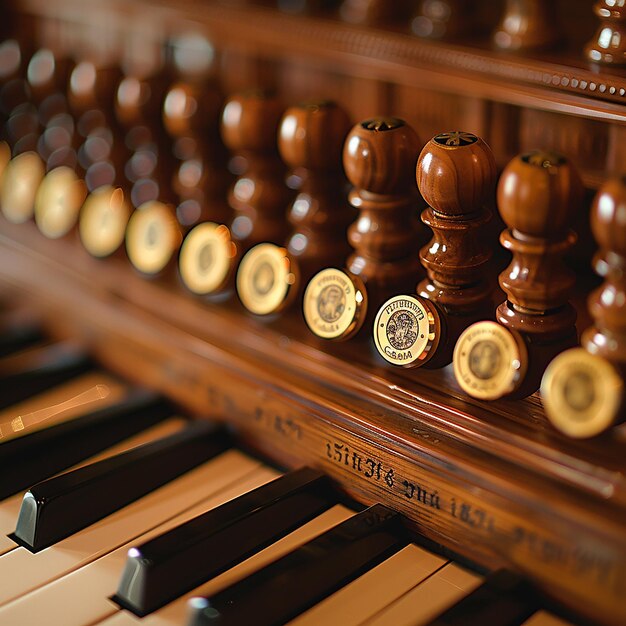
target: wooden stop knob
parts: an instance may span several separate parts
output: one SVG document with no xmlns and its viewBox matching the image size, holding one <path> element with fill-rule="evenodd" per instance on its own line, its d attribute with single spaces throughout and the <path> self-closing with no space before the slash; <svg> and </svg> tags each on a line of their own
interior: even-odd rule
<svg viewBox="0 0 626 626">
<path fill-rule="evenodd" d="M 515 157 L 504 170 L 498 185 L 498 207 L 503 220 L 512 231 L 523 236 L 551 240 L 562 239 L 567 232 L 582 197 L 582 183 L 576 170 L 569 160 L 563 156 L 552 152 L 538 150 Z"/>
<path fill-rule="evenodd" d="M 283 110 L 281 104 L 277 98 L 268 93 L 260 91 L 250 91 L 235 95 L 229 99 L 225 106 L 222 114 L 221 127 L 222 138 L 227 147 L 235 153 L 276 153 L 276 139 Z"/>
<path fill-rule="evenodd" d="M 626 281 L 624 269 L 626 257 L 626 177 L 609 179 L 599 190 L 594 200 L 591 211 L 591 229 L 600 248 L 594 260 L 595 271 L 604 278 L 604 283 L 592 293 L 589 299 L 589 310 L 595 322 L 595 329 L 586 332 L 583 337 L 583 345 L 592 352 L 603 355 L 613 362 L 619 364 L 622 370 L 626 373 Z"/>
<path fill-rule="evenodd" d="M 280 126 L 279 139 L 279 151 L 286 164 L 293 169 L 304 168 L 311 170 L 328 170 L 335 171 L 341 169 L 341 157 L 344 141 L 350 127 L 350 120 L 345 110 L 332 101 L 315 102 L 291 107 L 285 112 Z"/>
<path fill-rule="evenodd" d="M 430 140 L 423 149 L 417 164 L 417 183 L 424 200 L 438 213 L 450 218 L 473 213 L 480 210 L 492 191 L 497 171 L 494 157 L 491 150 L 483 140 L 471 133 L 455 131 L 439 134 Z"/>
<path fill-rule="evenodd" d="M 347 177 L 356 188 L 372 193 L 384 195 L 401 195 L 409 193 L 413 186 L 414 166 L 422 144 L 414 130 L 401 119 L 390 117 L 379 117 L 356 125 L 349 134 L 344 145 L 343 162 Z"/>
<path fill-rule="evenodd" d="M 170 88 L 164 100 L 163 115 L 164 126 L 169 134 L 175 137 L 198 137 L 202 134 L 210 132 L 219 118 L 219 114 L 222 103 L 220 93 L 215 89 L 207 88 L 206 84 L 199 82 L 178 82 Z"/>
<path fill-rule="evenodd" d="M 626 259 L 626 176 L 608 180 L 600 189 L 593 202 L 591 213 L 591 226 L 593 234 L 600 248 L 613 252 Z M 595 267 L 602 276 L 606 273 L 601 267 Z"/>
</svg>

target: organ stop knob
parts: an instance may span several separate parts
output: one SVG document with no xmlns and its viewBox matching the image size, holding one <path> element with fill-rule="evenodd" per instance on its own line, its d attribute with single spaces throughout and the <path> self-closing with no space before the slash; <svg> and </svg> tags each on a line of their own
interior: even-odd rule
<svg viewBox="0 0 626 626">
<path fill-rule="evenodd" d="M 608 180 L 600 189 L 593 202 L 591 214 L 591 228 L 600 249 L 595 258 L 595 271 L 604 278 L 603 284 L 590 295 L 588 307 L 595 324 L 582 334 L 582 347 L 569 350 L 556 357 L 549 366 L 543 378 L 541 391 L 548 418 L 560 430 L 573 437 L 582 438 L 596 435 L 624 418 L 625 412 L 623 379 L 626 371 L 626 178 Z"/>
<path fill-rule="evenodd" d="M 375 344 L 382 357 L 394 365 L 411 366 L 443 366 L 450 362 L 454 343 L 463 329 L 489 313 L 490 289 L 485 276 L 485 267 L 491 256 L 491 249 L 484 235 L 485 225 L 491 220 L 491 213 L 484 205 L 493 189 L 496 173 L 495 159 L 489 147 L 479 138 L 471 133 L 455 131 L 438 134 L 428 142 L 419 156 L 416 173 L 419 190 L 429 206 L 422 212 L 421 221 L 432 229 L 433 237 L 421 250 L 419 256 L 428 276 L 417 285 L 417 295 L 396 295 L 382 305 L 375 322 L 374 331 Z"/>
<path fill-rule="evenodd" d="M 390 295 L 407 288 L 419 273 L 419 263 L 413 250 L 418 247 L 420 232 L 415 210 L 419 203 L 413 180 L 415 164 L 421 143 L 415 131 L 401 119 L 392 117 L 375 117 L 353 126 L 344 144 L 343 163 L 346 174 L 353 187 L 349 195 L 349 203 L 360 212 L 357 219 L 348 230 L 348 241 L 355 250 L 348 259 L 346 272 L 334 268 L 322 271 L 310 281 L 304 299 L 305 318 L 312 331 L 319 336 L 327 339 L 342 340 L 354 335 L 363 324 L 367 307 L 375 306 L 374 311 Z"/>
<path fill-rule="evenodd" d="M 545 367 L 558 353 L 576 344 L 575 311 L 567 300 L 575 282 L 575 275 L 564 263 L 563 256 L 576 242 L 576 234 L 568 228 L 578 208 L 582 191 L 582 183 L 573 165 L 564 156 L 544 151 L 534 151 L 514 158 L 504 170 L 498 185 L 498 205 L 500 213 L 507 227 L 500 236 L 501 244 L 514 255 L 511 263 L 498 279 L 508 299 L 497 308 L 496 322 L 480 322 L 469 327 L 458 340 L 454 354 L 454 368 L 457 381 L 466 392 L 474 397 L 491 400 L 505 396 L 523 397 L 537 391 Z"/>
</svg>

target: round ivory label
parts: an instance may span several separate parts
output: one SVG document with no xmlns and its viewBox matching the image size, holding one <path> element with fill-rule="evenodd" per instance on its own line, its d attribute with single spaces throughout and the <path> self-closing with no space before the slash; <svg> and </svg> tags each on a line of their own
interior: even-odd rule
<svg viewBox="0 0 626 626">
<path fill-rule="evenodd" d="M 376 347 L 381 356 L 393 365 L 404 366 L 415 365 L 427 355 L 434 341 L 438 340 L 434 331 L 434 320 L 430 308 L 427 308 L 419 298 L 415 296 L 401 295 L 393 297 L 383 304 L 379 311 L 374 322 L 373 335 Z"/>
<path fill-rule="evenodd" d="M 44 178 L 36 194 L 34 210 L 35 220 L 40 231 L 47 237 L 53 239 L 59 238 L 66 234 L 73 228 L 77 221 L 80 209 L 86 197 L 86 187 L 83 181 L 79 179 L 73 169 L 65 166 L 61 166 L 50 171 Z"/>
<path fill-rule="evenodd" d="M 180 228 L 172 211 L 167 205 L 158 201 L 148 201 L 136 209 L 130 218 L 126 232 L 126 247 L 129 258 L 134 267 L 145 274 L 157 274 L 165 268 L 180 244 L 181 240 Z"/>
<path fill-rule="evenodd" d="M 210 294 L 222 288 L 226 282 L 236 255 L 236 247 L 232 239 L 228 228 L 224 225 L 207 222 L 195 226 L 187 235 L 181 248 L 179 259 L 179 269 L 182 280 L 191 291 L 198 294 Z"/>
<path fill-rule="evenodd" d="M 585 438 L 594 436 L 602 432 L 614 423 L 623 400 L 623 382 L 614 367 L 603 357 L 591 354 L 582 348 L 575 348 L 559 354 L 549 365 L 542 380 L 541 391 L 542 399 L 548 418 L 555 427 L 570 437 Z"/>
<path fill-rule="evenodd" d="M 131 210 L 130 206 L 122 189 L 109 186 L 103 186 L 90 193 L 85 202 L 80 213 L 79 222 L 79 232 L 82 243 L 88 252 L 95 257 L 106 257 L 113 253 L 122 245 Z"/>
<path fill-rule="evenodd" d="M 360 328 L 364 320 L 367 307 L 367 299 L 365 287 L 358 277 L 349 275 L 339 269 L 329 268 L 321 271 L 312 278 L 306 289 L 303 301 L 303 311 L 306 323 L 314 334 L 325 339 L 346 339 L 355 334 Z"/>
<path fill-rule="evenodd" d="M 240 264 L 237 275 L 237 290 L 242 303 L 250 312 L 260 315 L 266 315 L 280 310 L 285 304 L 297 281 L 294 264 L 286 249 L 269 243 L 263 243 L 252 248 L 243 258 Z"/>
<path fill-rule="evenodd" d="M 486 400 L 495 400 L 513 391 L 518 383 L 524 376 L 527 363 L 527 356 L 524 344 L 517 341 L 511 332 L 495 322 L 483 321 L 472 325 L 463 332 L 456 343 L 453 356 L 454 373 L 458 383 L 467 394 L 473 397 Z"/>
<path fill-rule="evenodd" d="M 25 152 L 12 159 L 6 166 L 0 185 L 0 208 L 6 219 L 14 223 L 23 223 L 33 216 L 36 192 L 45 174 L 45 168 L 42 159 L 34 152 Z"/>
</svg>

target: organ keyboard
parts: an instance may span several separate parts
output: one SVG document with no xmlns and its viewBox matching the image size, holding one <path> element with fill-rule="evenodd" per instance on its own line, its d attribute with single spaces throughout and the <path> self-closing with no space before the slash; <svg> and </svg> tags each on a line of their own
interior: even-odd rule
<svg viewBox="0 0 626 626">
<path fill-rule="evenodd" d="M 49 343 L 36 343 L 0 362 L 0 453 L 11 460 L 11 486 L 1 489 L 0 623 L 550 623 L 559 618 L 531 612 L 544 607 L 572 621 L 625 622 L 623 180 L 610 178 L 621 171 L 626 90 L 618 44 L 624 10 L 597 1 L 596 12 L 615 36 L 593 35 L 592 10 L 579 2 L 558 14 L 537 0 L 503 1 L 501 21 L 481 2 L 468 27 L 468 3 L 93 1 L 3 2 L 7 42 L 0 47 L 0 291 L 7 304 L 35 315 Z M 257 527 L 274 535 L 245 554 L 224 550 L 223 568 L 168 597 L 157 588 L 149 611 L 119 582 L 128 550 L 138 560 L 184 524 L 303 464 L 328 476 L 334 504 L 312 520 Z M 167 436 L 186 438 L 187 418 L 169 419 L 162 413 L 192 415 L 227 423 L 239 444 L 271 465 L 233 449 L 159 483 L 156 474 L 191 462 L 183 452 L 155 470 L 149 487 L 134 467 L 147 467 L 147 452 L 129 451 Z M 85 503 L 117 466 L 127 495 L 82 518 L 71 477 L 90 476 Z M 32 524 L 47 515 L 37 501 L 59 486 L 75 511 L 38 546 Z M 6 353 L 41 339 L 31 323 L 15 330 L 15 313 L 7 313 Z M 341 542 L 362 524 L 381 525 L 371 557 Z M 601 248 L 594 265 L 604 282 L 587 311 L 585 296 L 600 283 L 590 270 L 595 237 Z M 52 476 L 99 453 L 110 458 L 51 480 Z M 599 358 L 611 375 L 600 392 L 591 374 Z M 588 357 L 581 366 L 577 354 L 565 351 L 582 335 Z M 569 366 L 543 376 L 549 360 L 560 352 Z M 589 65 L 585 55 L 601 47 L 603 66 Z M 81 423 L 77 415 L 100 405 L 100 413 Z M 308 570 L 311 588 L 290 585 Z M 494 193 L 494 163 L 501 176 L 497 202 Z M 235 533 L 241 520 L 229 519 L 223 531 Z M 592 210 L 593 238 L 586 209 L 599 188 Z M 46 451 L 31 465 L 29 449 Z M 84 454 L 75 456 L 75 441 L 84 441 Z"/>
</svg>

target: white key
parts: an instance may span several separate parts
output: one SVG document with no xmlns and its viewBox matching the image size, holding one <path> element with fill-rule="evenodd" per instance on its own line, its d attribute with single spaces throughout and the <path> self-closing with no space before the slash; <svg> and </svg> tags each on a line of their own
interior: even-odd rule
<svg viewBox="0 0 626 626">
<path fill-rule="evenodd" d="M 122 399 L 128 391 L 128 386 L 105 373 L 96 371 L 84 374 L 0 411 L 0 425 L 2 425 L 2 435 L 0 443 L 4 440 L 35 431 L 82 415 L 86 413 L 107 407 Z"/>
<path fill-rule="evenodd" d="M 143 444 L 175 433 L 183 428 L 187 421 L 180 418 L 171 418 L 145 430 L 119 443 L 73 467 L 72 469 L 115 455 Z M 6 536 L 15 530 L 16 523 L 23 497 L 23 493 L 18 493 L 0 502 L 0 555 L 17 548 L 17 544 Z"/>
<path fill-rule="evenodd" d="M 450 563 L 418 585 L 389 607 L 370 619 L 364 622 L 368 626 L 420 626 L 426 624 L 473 591 L 482 581 L 481 577 L 462 568 L 455 564 Z"/>
<path fill-rule="evenodd" d="M 523 626 L 571 626 L 573 624 L 544 611 L 539 611 L 526 621 L 523 624 Z"/>
<path fill-rule="evenodd" d="M 207 484 L 215 485 L 215 489 L 228 485 L 230 481 L 228 473 L 229 457 L 236 451 L 229 451 L 185 474 L 116 512 L 75 534 L 35 554 L 22 547 L 0 556 L 0 606 L 105 555 L 198 503 L 206 497 Z"/>
<path fill-rule="evenodd" d="M 161 534 L 197 516 L 277 477 L 276 471 L 260 466 L 258 462 L 237 452 L 228 453 L 230 461 L 228 467 L 224 464 L 222 472 L 227 473 L 231 481 L 227 488 L 214 491 L 211 484 L 206 484 L 206 494 L 212 496 L 187 511 L 99 559 L 0 608 L 0 624 L 24 625 L 41 624 L 48 626 L 81 626 L 95 623 L 120 611 L 119 607 L 108 599 L 116 592 L 129 548 Z"/>
<path fill-rule="evenodd" d="M 276 560 L 323 533 L 327 530 L 351 517 L 354 513 L 341 505 L 337 505 L 275 543 L 231 569 L 155 612 L 143 618 L 139 618 L 126 611 L 121 611 L 107 620 L 100 622 L 101 626 L 180 626 L 185 624 L 189 609 L 187 604 L 190 598 L 197 596 L 211 596 Z"/>
<path fill-rule="evenodd" d="M 445 565 L 446 560 L 415 545 L 409 545 L 385 561 L 290 622 L 290 626 L 318 626 L 324 624 L 336 623 L 342 626 L 356 626 L 383 609 Z"/>
</svg>

